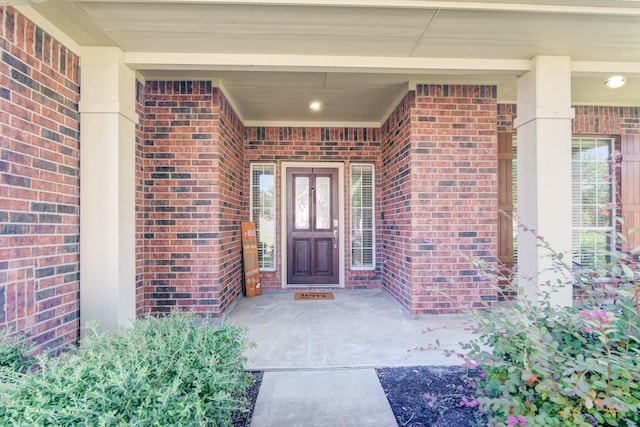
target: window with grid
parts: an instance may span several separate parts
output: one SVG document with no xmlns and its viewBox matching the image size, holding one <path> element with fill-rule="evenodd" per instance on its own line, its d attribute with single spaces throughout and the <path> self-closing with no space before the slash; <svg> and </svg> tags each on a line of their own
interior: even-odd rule
<svg viewBox="0 0 640 427">
<path fill-rule="evenodd" d="M 614 184 L 612 165 L 612 140 L 608 138 L 573 138 L 572 143 L 572 201 L 573 205 L 572 230 L 572 242 L 573 262 L 575 267 L 589 269 L 602 267 L 607 261 L 607 252 L 613 248 L 613 239 L 615 235 Z"/>
<path fill-rule="evenodd" d="M 250 220 L 255 222 L 256 226 L 258 249 L 259 264 L 260 270 L 267 271 L 275 271 L 276 260 L 275 259 L 276 204 L 275 195 L 275 164 L 252 164 L 250 172 L 251 177 L 250 196 L 251 205 L 250 208 Z"/>
<path fill-rule="evenodd" d="M 374 215 L 375 176 L 373 165 L 360 164 L 353 164 L 351 168 L 350 193 L 351 231 L 350 241 L 351 253 L 351 269 L 375 269 L 375 238 Z"/>
<path fill-rule="evenodd" d="M 572 138 L 572 241 L 573 263 L 578 268 L 597 268 L 606 262 L 606 251 L 612 249 L 614 243 L 612 239 L 615 234 L 613 217 L 615 219 L 614 176 L 612 168 L 612 161 L 613 141 L 609 138 Z M 517 217 L 517 195 L 516 138 L 513 137 L 513 189 L 514 217 Z M 514 225 L 514 259 L 517 264 L 517 240 Z"/>
</svg>

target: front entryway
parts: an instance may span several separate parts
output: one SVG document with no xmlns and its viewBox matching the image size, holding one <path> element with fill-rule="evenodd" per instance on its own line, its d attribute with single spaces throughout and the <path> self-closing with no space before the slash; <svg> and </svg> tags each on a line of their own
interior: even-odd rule
<svg viewBox="0 0 640 427">
<path fill-rule="evenodd" d="M 340 285 L 340 235 L 339 172 L 337 168 L 319 167 L 291 167 L 286 169 L 286 221 L 287 283 L 291 285 Z"/>
</svg>

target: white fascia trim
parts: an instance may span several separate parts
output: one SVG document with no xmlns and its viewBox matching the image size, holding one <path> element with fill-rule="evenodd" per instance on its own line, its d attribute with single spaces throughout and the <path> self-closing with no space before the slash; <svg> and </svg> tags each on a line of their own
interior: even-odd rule
<svg viewBox="0 0 640 427">
<path fill-rule="evenodd" d="M 294 71 L 345 72 L 396 73 L 410 74 L 422 73 L 426 71 L 492 73 L 499 72 L 518 75 L 531 69 L 531 61 L 527 59 L 448 58 L 382 57 L 350 56 L 294 55 L 238 54 L 219 54 L 136 52 L 127 52 L 125 56 L 125 63 L 133 69 L 154 70 L 225 70 L 238 71 L 242 70 L 261 71 Z"/>
<path fill-rule="evenodd" d="M 296 127 L 318 128 L 330 128 L 334 127 L 341 128 L 381 128 L 381 122 L 352 122 L 330 121 L 247 121 L 243 124 L 247 127 L 291 127 L 298 128 Z"/>
<path fill-rule="evenodd" d="M 63 32 L 30 6 L 15 6 L 16 10 L 23 15 L 37 26 L 47 33 L 53 38 L 77 55 L 80 56 L 81 47 L 72 39 Z"/>
<path fill-rule="evenodd" d="M 640 7 L 615 7 L 571 5 L 558 5 L 543 3 L 537 4 L 533 2 L 521 3 L 458 1 L 406 0 L 275 0 L 132 0 L 116 0 L 112 3 L 125 2 L 147 3 L 202 4 L 224 4 L 229 5 L 302 6 L 341 7 L 385 8 L 433 9 L 511 12 L 562 13 L 571 14 L 595 14 L 640 16 Z M 87 2 L 101 2 L 104 0 L 83 0 Z"/>
<path fill-rule="evenodd" d="M 572 75 L 580 77 L 598 76 L 607 75 L 613 73 L 621 73 L 628 76 L 633 75 L 640 75 L 640 62 L 609 62 L 587 61 L 571 61 L 571 69 Z"/>
</svg>

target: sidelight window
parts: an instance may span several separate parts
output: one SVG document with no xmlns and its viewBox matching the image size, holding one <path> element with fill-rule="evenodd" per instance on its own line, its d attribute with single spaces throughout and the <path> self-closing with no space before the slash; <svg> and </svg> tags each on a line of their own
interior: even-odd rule
<svg viewBox="0 0 640 427">
<path fill-rule="evenodd" d="M 275 271 L 275 254 L 276 210 L 275 187 L 275 164 L 257 164 L 251 164 L 250 173 L 251 177 L 250 196 L 250 220 L 255 222 L 256 226 L 258 249 L 259 264 L 260 270 L 267 271 Z"/>
<path fill-rule="evenodd" d="M 374 209 L 375 177 L 373 165 L 359 164 L 351 165 L 350 200 L 351 224 L 350 246 L 351 248 L 351 269 L 365 269 L 367 270 L 375 268 L 375 242 Z"/>
</svg>

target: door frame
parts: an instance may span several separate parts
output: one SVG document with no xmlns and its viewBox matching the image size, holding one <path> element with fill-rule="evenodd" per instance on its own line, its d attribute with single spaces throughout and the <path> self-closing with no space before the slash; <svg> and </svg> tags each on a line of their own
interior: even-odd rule
<svg viewBox="0 0 640 427">
<path fill-rule="evenodd" d="M 344 179 L 344 163 L 338 162 L 282 162 L 281 165 L 281 226 L 281 243 L 282 253 L 280 258 L 281 262 L 280 268 L 282 288 L 320 287 L 345 288 L 345 270 L 344 266 L 345 262 L 345 231 L 344 222 L 345 218 L 344 191 L 345 186 Z M 339 268 L 338 277 L 338 285 L 334 284 L 298 285 L 288 283 L 287 248 L 287 179 L 287 168 L 334 168 L 338 170 L 338 203 L 339 225 L 338 248 L 339 252 L 338 259 Z"/>
</svg>

